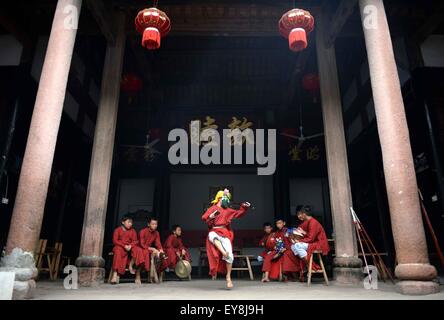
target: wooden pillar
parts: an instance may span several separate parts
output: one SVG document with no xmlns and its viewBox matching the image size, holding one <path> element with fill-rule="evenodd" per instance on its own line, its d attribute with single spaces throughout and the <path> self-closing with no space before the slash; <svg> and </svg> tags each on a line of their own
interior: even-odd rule
<svg viewBox="0 0 444 320">
<path fill-rule="evenodd" d="M 360 0 L 360 8 L 367 51 L 378 129 L 383 159 L 383 164 L 394 240 L 398 264 L 395 270 L 395 275 L 401 280 L 398 284 L 399 291 L 404 294 L 427 294 L 439 292 L 439 285 L 432 281 L 437 275 L 436 269 L 429 264 L 426 240 L 420 208 L 417 183 L 408 129 L 398 73 L 384 5 L 382 0 Z"/>
<path fill-rule="evenodd" d="M 325 17 L 322 13 L 317 17 L 316 38 L 318 68 L 319 70 L 326 151 L 331 208 L 335 243 L 335 255 L 333 273 L 335 279 L 338 283 L 351 284 L 358 284 L 362 278 L 361 261 L 358 257 L 356 238 L 350 210 L 352 202 L 344 127 L 343 120 L 342 107 L 334 46 L 328 46 L 325 41 L 326 29 Z"/>
<path fill-rule="evenodd" d="M 108 42 L 102 77 L 101 95 L 95 131 L 86 202 L 82 236 L 80 248 L 80 255 L 76 260 L 76 265 L 79 269 L 79 282 L 81 286 L 96 286 L 104 281 L 104 261 L 102 257 L 105 223 L 108 199 L 115 134 L 120 92 L 120 84 L 126 39 L 125 30 L 125 15 L 119 12 L 116 16 L 115 20 L 117 31 L 115 43 Z"/>
<path fill-rule="evenodd" d="M 82 2 L 81 0 L 59 0 L 56 8 L 41 76 L 29 131 L 27 143 L 20 175 L 17 193 L 7 242 L 6 255 L 1 262 L 2 267 L 16 272 L 16 281 L 14 295 L 17 299 L 30 297 L 35 286 L 34 279 L 37 273 L 33 256 L 40 234 L 49 181 L 64 102 L 67 83 L 77 31 L 78 20 Z"/>
</svg>

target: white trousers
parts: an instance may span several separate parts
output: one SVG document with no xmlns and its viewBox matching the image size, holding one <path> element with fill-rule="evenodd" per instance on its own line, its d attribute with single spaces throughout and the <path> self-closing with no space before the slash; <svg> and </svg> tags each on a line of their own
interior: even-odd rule
<svg viewBox="0 0 444 320">
<path fill-rule="evenodd" d="M 208 236 L 210 242 L 214 245 L 214 240 L 219 240 L 222 245 L 223 249 L 227 252 L 228 252 L 228 256 L 227 258 L 223 257 L 222 259 L 226 261 L 227 263 L 232 264 L 234 260 L 234 258 L 231 241 L 227 238 L 219 235 L 215 232 L 211 231 Z"/>
<path fill-rule="evenodd" d="M 300 257 L 301 258 L 307 257 L 308 243 L 300 242 L 296 242 L 298 243 L 294 243 L 291 247 L 291 249 L 295 255 Z"/>
</svg>

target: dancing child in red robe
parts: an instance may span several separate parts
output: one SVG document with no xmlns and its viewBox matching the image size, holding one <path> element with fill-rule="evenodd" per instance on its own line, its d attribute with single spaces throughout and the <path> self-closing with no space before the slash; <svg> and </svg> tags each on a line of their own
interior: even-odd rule
<svg viewBox="0 0 444 320">
<path fill-rule="evenodd" d="M 228 207 L 231 196 L 227 188 L 223 191 L 219 191 L 212 203 L 213 205 L 202 215 L 202 220 L 206 222 L 209 228 L 209 233 L 206 242 L 206 248 L 210 270 L 210 274 L 214 280 L 217 274 L 218 273 L 226 273 L 227 289 L 233 288 L 233 284 L 231 277 L 232 264 L 234 259 L 232 248 L 233 244 L 234 234 L 231 228 L 231 224 L 232 220 L 242 217 L 247 211 L 250 206 L 248 202 L 242 203 L 238 211 Z M 223 259 L 226 263 L 221 263 Z"/>
<path fill-rule="evenodd" d="M 181 259 L 187 260 L 187 261 L 191 262 L 191 257 L 189 252 L 183 244 L 181 237 L 182 232 L 182 228 L 178 225 L 174 225 L 172 228 L 172 232 L 165 241 L 163 247 L 168 258 L 167 263 L 167 267 L 174 270 L 178 261 Z"/>
</svg>

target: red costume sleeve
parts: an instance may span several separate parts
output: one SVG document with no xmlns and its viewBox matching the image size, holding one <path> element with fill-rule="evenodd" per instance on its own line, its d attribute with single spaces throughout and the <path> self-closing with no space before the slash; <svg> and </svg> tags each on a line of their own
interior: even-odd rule
<svg viewBox="0 0 444 320">
<path fill-rule="evenodd" d="M 174 235 L 169 235 L 165 241 L 163 246 L 165 250 L 166 249 L 173 248 L 173 239 Z"/>
<path fill-rule="evenodd" d="M 142 248 L 147 249 L 149 248 L 149 244 L 147 242 L 147 232 L 146 228 L 144 229 L 142 229 L 139 234 L 139 243 Z"/>
<path fill-rule="evenodd" d="M 261 247 L 265 247 L 268 236 L 267 234 L 266 236 L 265 236 L 260 240 L 259 245 Z"/>
<path fill-rule="evenodd" d="M 226 220 L 228 224 L 231 223 L 231 220 L 234 219 L 240 218 L 245 215 L 248 209 L 249 208 L 241 204 L 241 206 L 238 211 L 230 208 L 226 210 Z"/>
<path fill-rule="evenodd" d="M 155 243 L 156 249 L 164 251 L 163 250 L 163 248 L 161 243 L 160 236 L 159 232 L 156 232 L 155 239 Z"/>
<path fill-rule="evenodd" d="M 133 247 L 137 246 L 138 242 L 139 244 L 139 239 L 137 238 L 137 234 L 136 230 L 132 229 L 131 230 L 131 246 Z"/>
<path fill-rule="evenodd" d="M 208 223 L 208 222 L 213 219 L 210 219 L 210 215 L 217 210 L 217 208 L 213 208 L 216 206 L 211 206 L 211 207 L 207 209 L 205 213 L 203 214 L 202 219 L 204 221 Z"/>
<path fill-rule="evenodd" d="M 322 229 L 321 225 L 318 223 L 316 223 L 317 221 L 311 218 L 309 223 L 307 223 L 307 233 L 304 238 L 299 241 L 307 243 L 312 243 L 318 240 L 318 236 Z"/>
<path fill-rule="evenodd" d="M 240 210 L 235 211 L 233 218 L 239 218 L 246 214 L 247 211 L 249 207 L 248 207 L 243 204 L 242 203 L 239 209 Z"/>
<path fill-rule="evenodd" d="M 182 241 L 182 239 L 178 238 L 177 239 L 177 248 L 180 250 L 186 249 Z"/>
<path fill-rule="evenodd" d="M 121 227 L 117 227 L 119 228 L 116 228 L 113 234 L 113 243 L 115 246 L 119 246 L 123 248 L 124 248 L 125 245 L 121 238 L 121 234 L 122 230 Z"/>
</svg>

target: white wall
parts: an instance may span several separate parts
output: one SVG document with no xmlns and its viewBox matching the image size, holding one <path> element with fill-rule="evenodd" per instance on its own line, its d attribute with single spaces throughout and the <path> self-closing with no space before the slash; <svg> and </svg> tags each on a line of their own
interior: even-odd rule
<svg viewBox="0 0 444 320">
<path fill-rule="evenodd" d="M 237 203 L 245 201 L 251 202 L 254 209 L 241 219 L 234 222 L 234 227 L 238 229 L 245 229 L 249 230 L 260 229 L 265 221 L 273 221 L 274 217 L 273 192 L 273 183 L 272 176 L 263 176 L 239 174 L 240 175 L 228 174 L 171 174 L 170 224 L 179 224 L 187 230 L 201 230 L 206 229 L 206 225 L 202 222 L 201 216 L 206 205 L 208 207 L 209 190 L 211 186 L 229 185 L 233 187 L 233 202 Z"/>
</svg>

